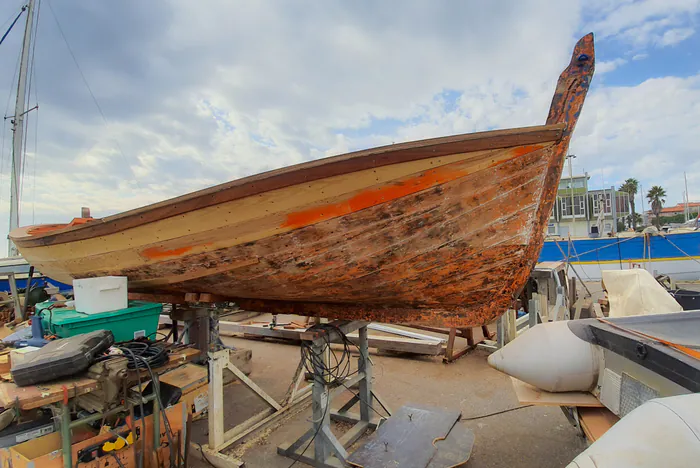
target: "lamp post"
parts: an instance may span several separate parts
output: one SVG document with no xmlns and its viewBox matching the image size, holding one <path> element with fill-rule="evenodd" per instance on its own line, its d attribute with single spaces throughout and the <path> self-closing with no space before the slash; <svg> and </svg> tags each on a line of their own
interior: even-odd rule
<svg viewBox="0 0 700 468">
<path fill-rule="evenodd" d="M 571 231 L 575 231 L 575 219 L 574 196 L 573 178 L 572 163 L 572 159 L 576 158 L 576 155 L 572 154 L 568 154 L 565 159 L 568 159 L 570 183 L 571 201 L 572 219 L 571 217 L 572 227 L 570 234 L 571 236 Z"/>
</svg>

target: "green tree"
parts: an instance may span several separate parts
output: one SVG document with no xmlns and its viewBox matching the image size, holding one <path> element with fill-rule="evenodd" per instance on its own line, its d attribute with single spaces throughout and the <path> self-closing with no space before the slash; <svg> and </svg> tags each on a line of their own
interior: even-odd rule
<svg viewBox="0 0 700 468">
<path fill-rule="evenodd" d="M 635 208 L 635 197 L 638 192 L 639 188 L 639 181 L 634 178 L 629 178 L 624 181 L 624 183 L 620 186 L 619 191 L 625 192 L 629 194 L 629 200 L 631 216 L 632 224 L 632 228 L 636 230 L 637 222 L 637 218 Z"/>
<path fill-rule="evenodd" d="M 634 213 L 634 215 L 631 214 L 626 217 L 626 222 L 627 220 L 628 227 L 633 228 L 635 231 L 637 225 L 641 225 L 643 221 L 642 216 L 638 213 Z"/>
<path fill-rule="evenodd" d="M 667 196 L 665 189 L 660 186 L 652 186 L 649 190 L 646 196 L 649 202 L 650 202 L 651 210 L 654 214 L 655 218 L 655 223 L 658 229 L 660 226 L 659 219 L 661 211 L 665 202 L 665 198 L 663 198 Z"/>
</svg>

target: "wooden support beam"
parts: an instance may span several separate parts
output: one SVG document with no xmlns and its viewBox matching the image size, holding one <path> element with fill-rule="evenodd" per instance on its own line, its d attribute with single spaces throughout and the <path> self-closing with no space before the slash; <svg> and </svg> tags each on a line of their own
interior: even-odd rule
<svg viewBox="0 0 700 468">
<path fill-rule="evenodd" d="M 209 447 L 216 451 L 225 442 L 224 435 L 224 425 L 223 416 L 224 412 L 223 397 L 223 370 L 229 362 L 229 354 L 228 350 L 223 350 L 209 353 L 209 372 L 210 378 L 208 394 L 209 406 L 208 428 L 209 430 Z"/>
<path fill-rule="evenodd" d="M 232 457 L 211 449 L 208 445 L 199 445 L 191 442 L 189 452 L 196 458 L 205 463 L 209 463 L 218 468 L 241 468 L 245 466 L 242 461 Z"/>
</svg>

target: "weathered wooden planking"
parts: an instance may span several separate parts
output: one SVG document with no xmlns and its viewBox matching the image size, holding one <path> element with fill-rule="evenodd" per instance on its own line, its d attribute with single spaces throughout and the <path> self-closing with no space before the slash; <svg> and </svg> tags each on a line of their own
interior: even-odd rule
<svg viewBox="0 0 700 468">
<path fill-rule="evenodd" d="M 602 408 L 578 408 L 580 426 L 591 443 L 596 441 L 616 423 L 620 418 L 614 414 L 608 409 L 604 407 Z"/>
<path fill-rule="evenodd" d="M 0 407 L 7 408 L 17 405 L 21 410 L 28 410 L 36 408 L 52 403 L 62 401 L 64 397 L 64 392 L 70 398 L 91 392 L 99 388 L 99 384 L 97 380 L 86 378 L 73 378 L 60 380 L 45 384 L 20 387 L 13 383 L 7 382 L 0 383 Z"/>
<path fill-rule="evenodd" d="M 455 424 L 452 428 L 447 436 L 444 440 L 436 440 L 433 444 L 437 450 L 427 466 L 427 468 L 454 468 L 464 466 L 470 458 L 475 440 L 475 436 L 473 431 L 459 424 Z"/>
<path fill-rule="evenodd" d="M 48 245 L 69 242 L 107 235 L 152 222 L 233 200 L 330 177 L 393 165 L 400 163 L 456 154 L 558 141 L 565 127 L 558 123 L 553 125 L 493 131 L 445 137 L 386 146 L 296 165 L 252 176 L 123 213 L 82 225 L 60 229 L 40 236 L 22 236 L 18 233 L 12 238 L 16 242 L 21 242 L 23 247 Z"/>
<path fill-rule="evenodd" d="M 537 160 L 534 154 L 531 159 L 525 155 L 522 165 L 511 169 L 495 168 L 504 174 L 504 184 L 496 188 L 477 177 L 470 177 L 455 195 L 462 205 L 474 205 L 474 213 L 462 206 L 449 208 L 450 199 L 438 192 L 421 194 L 422 200 L 407 199 L 365 210 L 338 220 L 331 220 L 262 242 L 235 248 L 217 259 L 213 253 L 193 260 L 192 264 L 208 264 L 267 253 L 266 258 L 254 266 L 238 270 L 232 275 L 213 275 L 198 282 L 188 282 L 178 286 L 190 290 L 216 289 L 223 295 L 254 295 L 263 298 L 285 300 L 315 299 L 320 302 L 326 299 L 356 303 L 410 302 L 412 306 L 427 302 L 436 305 L 467 305 L 493 299 L 489 304 L 497 315 L 498 303 L 507 305 L 510 299 L 498 281 L 519 265 L 522 250 L 527 243 L 526 232 L 517 232 L 532 214 L 526 210 L 500 219 L 504 213 L 526 207 L 528 197 L 523 195 L 515 202 L 503 195 L 503 189 L 512 183 L 516 189 L 537 175 Z M 157 270 L 153 267 L 133 274 L 154 277 L 168 275 L 165 262 Z M 518 245 L 499 245 L 509 238 Z M 343 232 L 347 234 L 345 242 L 336 237 Z M 386 228 L 373 228 L 374 223 L 382 223 Z M 515 173 L 510 180 L 505 175 L 510 171 Z M 180 268 L 174 260 L 170 269 Z M 484 189 L 474 192 L 474 184 Z M 388 321 L 402 321 L 388 316 Z M 436 209 L 434 203 L 446 205 Z M 399 212 L 406 212 L 400 220 Z"/>
<path fill-rule="evenodd" d="M 359 173 L 345 175 L 346 182 L 330 180 L 315 182 L 324 186 L 316 187 L 311 184 L 296 188 L 292 193 L 277 194 L 271 193 L 209 208 L 212 213 L 195 212 L 110 236 L 68 244 L 32 249 L 33 261 L 45 271 L 61 268 L 80 275 L 95 273 L 104 268 L 134 268 L 141 265 L 157 264 L 163 261 L 218 250 L 288 232 L 300 227 L 340 216 L 349 209 L 355 211 L 371 205 L 387 203 L 400 196 L 417 192 L 467 174 L 474 174 L 514 158 L 519 159 L 541 146 L 499 150 L 495 155 L 485 154 L 476 160 L 455 154 L 456 162 L 449 158 L 435 158 L 425 162 L 422 172 L 413 166 L 404 168 L 405 164 L 382 168 L 387 174 L 379 174 L 380 170 L 370 170 L 367 174 Z M 246 257 L 241 259 L 224 263 L 218 266 L 223 271 L 236 271 L 252 258 Z M 179 274 L 184 282 L 188 276 L 196 276 L 196 271 L 188 268 Z M 162 281 L 169 276 L 154 278 Z M 479 195 L 476 186 L 474 195 Z"/>
<path fill-rule="evenodd" d="M 347 458 L 352 466 L 367 468 L 400 467 L 413 468 L 426 467 L 435 454 L 436 450 L 433 441 L 440 438 L 445 438 L 461 415 L 460 411 L 452 411 L 441 408 L 434 408 L 416 405 L 407 405 L 402 407 L 391 416 L 367 441 Z"/>
<path fill-rule="evenodd" d="M 166 291 L 214 294 L 272 312 L 290 310 L 303 315 L 325 315 L 336 318 L 463 327 L 484 324 L 502 313 L 524 285 L 544 241 L 544 227 L 551 213 L 565 155 L 594 71 L 593 34 L 578 41 L 569 65 L 560 76 L 547 120 L 549 127 L 460 136 L 379 148 L 258 175 L 80 226 L 28 234 L 33 228 L 16 231 L 11 236 L 27 259 L 57 280 L 119 273 L 146 291 L 163 286 Z M 333 245 L 322 249 L 324 237 L 332 239 Z M 537 176 L 523 178 L 534 166 Z"/>
<path fill-rule="evenodd" d="M 595 396 L 588 392 L 548 392 L 521 381 L 511 376 L 511 378 L 514 390 L 518 399 L 521 404 L 528 404 L 544 406 L 561 406 L 584 407 L 605 407 Z"/>
</svg>

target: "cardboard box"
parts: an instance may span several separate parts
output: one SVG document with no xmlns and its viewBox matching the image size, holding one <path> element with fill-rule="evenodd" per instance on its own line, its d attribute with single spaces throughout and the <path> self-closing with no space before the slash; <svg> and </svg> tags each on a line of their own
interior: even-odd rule
<svg viewBox="0 0 700 468">
<path fill-rule="evenodd" d="M 60 431 L 13 446 L 8 450 L 0 450 L 0 468 L 64 468 L 61 444 L 61 436 Z M 169 454 L 168 440 L 162 414 L 160 426 L 161 438 L 161 446 L 154 450 L 153 445 L 153 415 L 144 418 L 145 430 L 145 436 L 140 437 L 135 443 L 138 449 L 143 442 L 145 446 L 145 454 L 146 466 L 155 468 L 152 462 L 156 457 L 163 461 L 163 466 L 168 466 Z M 186 421 L 186 414 L 184 406 L 178 403 L 166 409 L 167 417 L 175 437 L 181 434 Z M 71 450 L 73 466 L 76 466 L 77 455 L 81 450 L 106 441 L 113 437 L 109 432 L 76 442 L 79 438 L 74 434 Z M 108 455 L 88 463 L 80 463 L 79 468 L 103 468 L 107 466 L 117 466 L 112 455 Z M 129 467 L 136 466 L 133 447 L 129 446 L 115 452 L 124 466 Z M 139 429 L 142 423 L 138 419 L 135 423 Z M 127 427 L 115 429 L 119 432 Z"/>
<path fill-rule="evenodd" d="M 159 380 L 161 385 L 165 384 L 178 388 L 182 393 L 180 401 L 185 404 L 189 412 L 196 418 L 204 414 L 208 408 L 208 371 L 206 367 L 193 364 L 186 364 L 160 376 Z"/>
<path fill-rule="evenodd" d="M 204 415 L 208 410 L 208 386 L 206 383 L 198 387 L 183 395 L 180 401 L 185 404 L 188 410 L 193 416 L 193 421 Z"/>
</svg>

